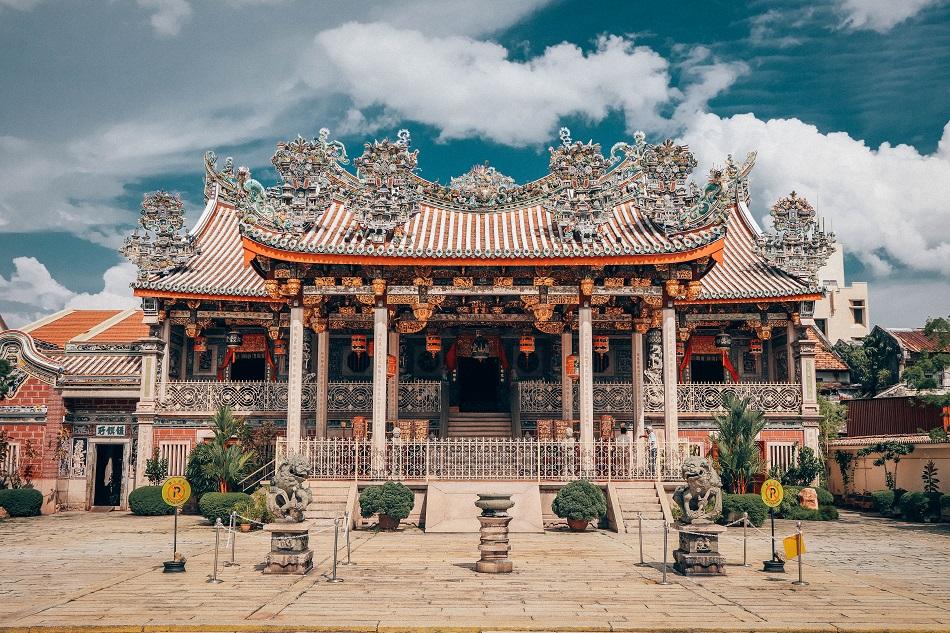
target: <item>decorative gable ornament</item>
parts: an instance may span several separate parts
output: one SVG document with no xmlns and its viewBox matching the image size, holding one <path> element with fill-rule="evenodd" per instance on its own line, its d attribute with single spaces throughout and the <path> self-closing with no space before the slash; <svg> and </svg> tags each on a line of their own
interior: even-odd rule
<svg viewBox="0 0 950 633">
<path fill-rule="evenodd" d="M 128 237 L 120 252 L 138 267 L 138 280 L 143 281 L 154 275 L 164 275 L 184 267 L 197 252 L 191 236 L 179 233 L 184 225 L 183 204 L 179 196 L 162 191 L 144 195 L 139 223 L 144 232 L 140 234 L 138 229 Z"/>
<path fill-rule="evenodd" d="M 480 165 L 475 165 L 467 172 L 461 176 L 451 178 L 450 189 L 457 192 L 460 199 L 467 205 L 473 207 L 490 207 L 507 203 L 509 191 L 517 187 L 514 179 L 499 172 L 487 163 Z"/>
<path fill-rule="evenodd" d="M 817 272 L 827 261 L 831 254 L 835 240 L 834 234 L 823 230 L 816 218 L 816 212 L 806 199 L 798 197 L 797 193 L 793 191 L 789 196 L 780 199 L 772 206 L 771 213 L 774 230 L 761 236 L 757 241 L 757 249 L 770 265 L 774 266 L 796 277 L 817 281 Z"/>
<path fill-rule="evenodd" d="M 604 177 L 610 165 L 609 160 L 602 155 L 600 145 L 590 141 L 585 144 L 579 141 L 573 143 L 569 128 L 560 128 L 561 146 L 549 149 L 551 156 L 549 166 L 552 174 L 560 185 L 547 205 L 565 241 L 578 240 L 585 244 L 592 244 L 601 227 L 610 217 L 614 201 L 620 192 L 606 181 Z"/>
<path fill-rule="evenodd" d="M 397 141 L 393 142 L 386 139 L 365 144 L 364 153 L 354 161 L 360 183 L 359 188 L 351 194 L 350 208 L 358 224 L 360 236 L 367 241 L 381 245 L 391 238 L 396 246 L 401 240 L 401 228 L 417 210 L 417 193 L 413 185 L 412 176 L 417 166 L 418 150 L 409 152 L 410 138 L 408 130 L 399 130 Z"/>
</svg>

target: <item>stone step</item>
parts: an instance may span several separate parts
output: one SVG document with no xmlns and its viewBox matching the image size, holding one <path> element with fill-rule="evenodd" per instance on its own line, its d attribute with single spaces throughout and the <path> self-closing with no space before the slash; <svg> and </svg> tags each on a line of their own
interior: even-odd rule
<svg viewBox="0 0 950 633">
<path fill-rule="evenodd" d="M 657 498 L 657 494 L 655 489 L 630 489 L 628 490 L 619 490 L 618 493 L 621 499 Z"/>
<path fill-rule="evenodd" d="M 665 519 L 661 510 L 654 512 L 643 512 L 643 518 L 644 522 L 649 521 L 661 521 Z M 624 518 L 624 522 L 628 532 L 636 531 L 638 523 L 636 515 L 627 517 L 625 513 Z"/>
<path fill-rule="evenodd" d="M 662 513 L 662 507 L 658 504 L 652 506 L 642 506 L 629 509 L 624 508 L 622 514 L 625 519 L 636 519 L 637 513 L 641 511 L 644 515 L 657 512 Z"/>
<path fill-rule="evenodd" d="M 322 510 L 324 509 L 316 510 L 312 509 L 308 506 L 304 513 L 305 518 L 310 519 L 335 519 L 343 516 L 344 509 Z"/>
</svg>

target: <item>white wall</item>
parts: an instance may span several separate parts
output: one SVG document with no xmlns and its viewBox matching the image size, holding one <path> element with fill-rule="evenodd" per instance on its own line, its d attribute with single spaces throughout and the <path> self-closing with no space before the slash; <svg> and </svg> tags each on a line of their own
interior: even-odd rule
<svg viewBox="0 0 950 633">
<path fill-rule="evenodd" d="M 833 344 L 842 339 L 848 340 L 865 337 L 870 331 L 870 322 L 868 288 L 867 282 L 854 282 L 848 286 L 845 279 L 843 251 L 842 244 L 837 244 L 834 251 L 826 264 L 818 272 L 818 280 L 826 287 L 826 296 L 815 304 L 815 319 L 825 321 L 825 334 Z M 855 323 L 851 308 L 851 301 L 864 301 L 864 323 Z"/>
</svg>

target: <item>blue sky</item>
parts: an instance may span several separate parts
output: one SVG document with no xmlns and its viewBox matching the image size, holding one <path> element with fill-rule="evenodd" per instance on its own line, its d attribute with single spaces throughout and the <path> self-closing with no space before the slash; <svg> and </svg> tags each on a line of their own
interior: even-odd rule
<svg viewBox="0 0 950 633">
<path fill-rule="evenodd" d="M 654 142 L 670 137 L 690 143 L 704 171 L 728 155 L 759 151 L 752 179 L 754 215 L 762 219 L 773 201 L 795 188 L 817 206 L 848 249 L 847 270 L 851 279 L 871 281 L 871 321 L 892 326 L 913 326 L 950 308 L 950 3 L 944 0 L 827 0 L 823 2 L 518 2 L 420 1 L 315 3 L 287 0 L 121 0 L 70 4 L 51 0 L 0 0 L 0 74 L 6 87 L 0 99 L 0 312 L 14 325 L 60 308 L 134 304 L 127 286 L 134 272 L 115 251 L 135 223 L 142 192 L 162 188 L 182 192 L 192 222 L 201 208 L 202 155 L 207 148 L 251 167 L 256 177 L 272 183 L 269 159 L 276 141 L 327 127 L 357 155 L 364 141 L 410 128 L 423 176 L 443 182 L 486 160 L 521 182 L 544 174 L 559 125 L 571 126 L 575 138 L 593 138 L 607 148 L 642 128 Z"/>
</svg>

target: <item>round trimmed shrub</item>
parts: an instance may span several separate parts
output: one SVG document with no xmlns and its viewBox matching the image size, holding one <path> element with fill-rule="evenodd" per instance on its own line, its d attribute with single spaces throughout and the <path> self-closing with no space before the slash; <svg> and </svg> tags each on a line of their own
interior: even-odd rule
<svg viewBox="0 0 950 633">
<path fill-rule="evenodd" d="M 749 494 L 725 494 L 723 500 L 722 516 L 718 521 L 723 524 L 740 519 L 744 511 L 748 513 L 749 522 L 756 527 L 762 526 L 768 515 L 768 508 L 763 501 L 760 495 L 751 493 Z"/>
<path fill-rule="evenodd" d="M 784 518 L 790 518 L 789 514 L 794 513 L 796 508 L 800 508 L 798 495 L 801 488 L 794 486 L 783 486 L 784 493 L 782 502 L 776 509 L 776 516 Z"/>
<path fill-rule="evenodd" d="M 924 521 L 931 517 L 931 500 L 925 493 L 919 492 L 907 492 L 901 496 L 899 504 L 902 518 L 907 521 Z"/>
<path fill-rule="evenodd" d="M 186 469 L 186 478 L 190 483 L 192 491 L 192 497 L 197 503 L 205 493 L 218 491 L 219 483 L 217 479 L 207 474 L 204 467 L 211 462 L 211 445 L 206 443 L 198 443 L 190 452 Z"/>
<path fill-rule="evenodd" d="M 6 489 L 0 490 L 0 507 L 3 507 L 11 517 L 21 517 L 36 516 L 40 515 L 40 511 L 43 503 L 43 495 L 38 490 L 31 488 L 20 488 L 16 489 Z"/>
<path fill-rule="evenodd" d="M 879 513 L 886 516 L 891 514 L 895 499 L 894 491 L 890 490 L 873 491 L 871 494 L 875 510 Z"/>
<path fill-rule="evenodd" d="M 818 502 L 820 506 L 833 506 L 835 502 L 834 496 L 831 492 L 824 488 L 820 487 L 816 487 L 817 496 Z"/>
<path fill-rule="evenodd" d="M 838 510 L 835 506 L 831 505 L 825 505 L 819 507 L 819 513 L 822 520 L 836 520 L 839 518 L 839 514 Z"/>
<path fill-rule="evenodd" d="M 167 505 L 162 497 L 162 486 L 155 485 L 153 486 L 145 486 L 137 488 L 130 493 L 128 501 L 130 510 L 134 514 L 142 516 L 160 516 L 174 514 L 174 507 Z"/>
<path fill-rule="evenodd" d="M 231 492 L 227 493 L 213 492 L 207 492 L 200 498 L 198 506 L 200 514 L 206 518 L 213 524 L 217 518 L 221 519 L 222 523 L 228 523 L 230 514 L 237 504 L 250 499 L 250 495 L 240 492 Z"/>
<path fill-rule="evenodd" d="M 591 520 L 598 519 L 606 514 L 607 509 L 604 495 L 600 488 L 585 480 L 577 480 L 569 483 L 560 489 L 552 504 L 552 510 L 558 517 L 570 520 Z"/>
<path fill-rule="evenodd" d="M 385 515 L 399 521 L 408 517 L 411 512 L 414 502 L 414 493 L 406 486 L 398 482 L 388 481 L 381 485 L 368 486 L 361 494 L 359 500 L 362 517 L 369 517 L 375 514 Z"/>
</svg>

